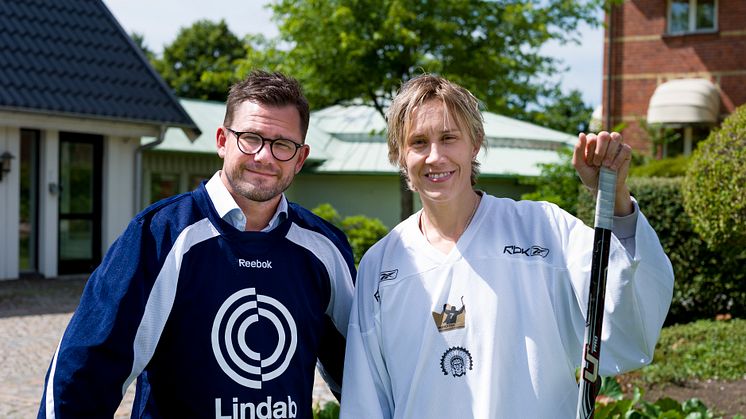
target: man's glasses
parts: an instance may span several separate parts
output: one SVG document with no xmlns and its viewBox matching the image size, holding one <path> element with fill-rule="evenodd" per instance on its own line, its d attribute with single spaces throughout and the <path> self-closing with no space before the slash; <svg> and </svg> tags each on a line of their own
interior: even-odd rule
<svg viewBox="0 0 746 419">
<path fill-rule="evenodd" d="M 225 128 L 236 136 L 238 148 L 243 153 L 247 155 L 253 155 L 260 152 L 267 141 L 270 145 L 270 151 L 274 158 L 280 161 L 289 161 L 295 156 L 298 150 L 304 146 L 288 139 L 267 139 L 256 133 L 250 132 L 241 132 L 225 127 Z"/>
</svg>

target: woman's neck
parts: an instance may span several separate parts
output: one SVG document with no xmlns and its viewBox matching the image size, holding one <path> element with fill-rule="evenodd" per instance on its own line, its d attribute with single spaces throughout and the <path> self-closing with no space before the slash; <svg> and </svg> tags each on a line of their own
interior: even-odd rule
<svg viewBox="0 0 746 419">
<path fill-rule="evenodd" d="M 420 229 L 428 242 L 437 249 L 446 254 L 450 252 L 469 225 L 475 214 L 482 196 L 471 190 L 462 198 L 458 199 L 451 203 L 440 204 L 429 202 L 423 202 L 423 209 L 420 219 Z"/>
</svg>

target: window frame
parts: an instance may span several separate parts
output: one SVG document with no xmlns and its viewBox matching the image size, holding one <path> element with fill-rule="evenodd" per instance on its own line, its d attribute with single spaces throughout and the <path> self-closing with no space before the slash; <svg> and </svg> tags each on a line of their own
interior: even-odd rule
<svg viewBox="0 0 746 419">
<path fill-rule="evenodd" d="M 718 22 L 719 0 L 713 0 L 714 4 L 713 11 L 713 28 L 697 28 L 697 7 L 700 0 L 688 0 L 688 18 L 687 29 L 680 31 L 672 31 L 672 8 L 674 0 L 667 0 L 666 21 L 666 34 L 669 35 L 705 34 L 718 32 Z"/>
</svg>

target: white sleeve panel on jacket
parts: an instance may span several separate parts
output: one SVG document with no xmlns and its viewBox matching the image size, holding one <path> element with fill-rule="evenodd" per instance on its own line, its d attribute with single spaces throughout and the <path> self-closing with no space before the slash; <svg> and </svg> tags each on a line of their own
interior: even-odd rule
<svg viewBox="0 0 746 419">
<path fill-rule="evenodd" d="M 635 235 L 635 255 L 630 255 L 618 239 L 612 235 L 608 269 L 602 338 L 600 375 L 614 375 L 641 367 L 651 362 L 656 343 L 671 302 L 674 277 L 671 265 L 661 246 L 659 239 L 643 214 L 638 212 Z M 568 228 L 565 255 L 573 289 L 582 317 L 577 322 L 577 314 L 566 313 L 564 317 L 573 321 L 564 332 L 576 337 L 569 341 L 568 350 L 576 365 L 580 364 L 588 297 L 594 231 L 577 220 L 567 222 Z M 568 305 L 567 310 L 578 310 Z"/>
<path fill-rule="evenodd" d="M 319 233 L 293 224 L 287 234 L 288 239 L 312 252 L 324 265 L 329 275 L 331 291 L 330 300 L 326 313 L 332 320 L 340 334 L 346 336 L 353 291 L 352 274 L 344 258 L 337 248 L 330 239 Z"/>
<path fill-rule="evenodd" d="M 378 285 L 377 271 L 366 266 L 366 257 L 360 263 L 347 336 L 340 419 L 390 419 L 393 414 L 393 399 L 390 380 L 381 351 L 379 329 L 376 325 L 376 293 Z M 372 260 L 380 260 L 380 256 L 376 255 Z"/>
</svg>

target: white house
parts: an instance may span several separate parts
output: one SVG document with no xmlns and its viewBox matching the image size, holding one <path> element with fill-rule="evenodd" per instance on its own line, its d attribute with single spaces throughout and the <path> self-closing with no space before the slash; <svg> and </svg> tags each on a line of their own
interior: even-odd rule
<svg viewBox="0 0 746 419">
<path fill-rule="evenodd" d="M 67 274 L 88 273 L 100 262 L 101 256 L 120 233 L 139 207 L 139 162 L 143 148 L 139 140 L 144 136 L 159 136 L 170 127 L 177 127 L 192 137 L 199 135 L 199 130 L 102 1 L 66 0 L 44 0 L 26 1 L 0 0 L 0 160 L 3 164 L 0 177 L 0 279 L 16 278 L 25 274 L 51 277 Z"/>
</svg>

